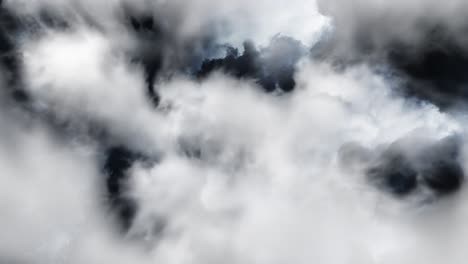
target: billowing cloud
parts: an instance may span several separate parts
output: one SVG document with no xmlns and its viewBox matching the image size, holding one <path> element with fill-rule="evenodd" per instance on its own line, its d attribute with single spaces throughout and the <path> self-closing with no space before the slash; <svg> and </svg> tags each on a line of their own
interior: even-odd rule
<svg viewBox="0 0 468 264">
<path fill-rule="evenodd" d="M 143 1 L 87 1 L 20 0 L 4 2 L 0 9 L 1 38 L 5 40 L 1 58 L 0 172 L 0 262 L 11 263 L 258 263 L 466 263 L 466 198 L 467 142 L 463 68 L 465 64 L 462 31 L 465 4 L 458 0 L 446 5 L 433 1 L 318 1 L 213 1 L 209 0 Z M 444 36 L 441 46 L 434 45 L 437 34 Z M 442 61 L 443 71 L 432 69 Z"/>
</svg>

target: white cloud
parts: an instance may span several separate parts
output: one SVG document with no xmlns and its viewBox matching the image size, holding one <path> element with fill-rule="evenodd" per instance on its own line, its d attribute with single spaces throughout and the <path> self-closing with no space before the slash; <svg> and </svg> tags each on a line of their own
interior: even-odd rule
<svg viewBox="0 0 468 264">
<path fill-rule="evenodd" d="M 367 66 L 354 66 L 344 70 L 336 70 L 330 65 L 307 61 L 299 64 L 296 75 L 297 89 L 292 93 L 279 96 L 265 93 L 251 80 L 237 80 L 218 73 L 201 82 L 177 76 L 156 84 L 166 111 L 154 110 L 146 99 L 144 79 L 141 69 L 129 63 L 124 54 L 127 43 L 117 43 L 115 34 L 80 27 L 61 32 L 51 31 L 23 45 L 25 87 L 33 98 L 35 110 L 47 111 L 60 120 L 89 125 L 96 123 L 108 130 L 118 143 L 149 153 L 160 153 L 161 160 L 150 166 L 136 163 L 130 172 L 131 194 L 138 202 L 140 210 L 127 237 L 115 235 L 110 217 L 103 207 L 103 177 L 98 162 L 102 150 L 79 141 L 78 145 L 64 142 L 41 122 L 10 113 L 0 114 L 0 235 L 0 258 L 17 259 L 38 263 L 254 263 L 466 263 L 464 224 L 468 215 L 463 205 L 466 194 L 465 188 L 457 196 L 422 207 L 410 201 L 396 201 L 368 185 L 362 174 L 344 170 L 337 165 L 339 148 L 352 141 L 372 149 L 419 132 L 434 140 L 456 133 L 466 138 L 462 117 L 440 112 L 434 105 L 419 103 L 403 98 L 392 89 L 399 82 L 376 73 Z M 217 2 L 197 0 L 193 1 L 155 2 L 155 11 L 181 14 L 178 34 L 200 34 L 199 27 L 221 17 L 236 23 L 232 29 L 239 38 L 256 37 L 259 44 L 276 33 L 288 34 L 309 43 L 324 24 L 316 21 L 315 3 L 311 1 L 257 1 Z M 79 4 L 101 11 L 104 4 L 86 1 Z"/>
</svg>

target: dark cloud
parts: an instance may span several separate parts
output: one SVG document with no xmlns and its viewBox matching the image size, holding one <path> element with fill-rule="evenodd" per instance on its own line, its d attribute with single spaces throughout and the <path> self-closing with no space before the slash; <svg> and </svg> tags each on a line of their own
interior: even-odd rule
<svg viewBox="0 0 468 264">
<path fill-rule="evenodd" d="M 384 65 L 392 74 L 399 75 L 406 82 L 400 87 L 403 94 L 431 102 L 444 109 L 465 103 L 468 94 L 467 90 L 468 50 L 466 46 L 467 23 L 457 18 L 468 9 L 462 1 L 455 1 L 450 5 L 441 5 L 433 1 L 398 1 L 385 3 L 371 0 L 367 1 L 355 0 L 346 2 L 338 0 L 332 1 L 320 1 L 321 10 L 333 18 L 334 30 L 328 38 L 322 40 L 317 56 L 345 67 L 360 63 L 375 65 Z"/>
<path fill-rule="evenodd" d="M 124 147 L 113 147 L 106 152 L 106 156 L 104 164 L 104 170 L 107 175 L 106 184 L 108 198 L 111 208 L 115 211 L 119 221 L 123 229 L 126 230 L 130 227 L 137 211 L 137 203 L 129 197 L 127 187 L 128 177 L 127 172 L 136 160 L 140 159 L 139 155 L 132 152 Z"/>
<path fill-rule="evenodd" d="M 367 170 L 366 174 L 370 181 L 387 191 L 398 196 L 406 196 L 421 188 L 427 188 L 431 190 L 436 197 L 456 193 L 461 187 L 465 176 L 459 160 L 459 151 L 460 143 L 458 138 L 449 137 L 435 142 L 423 142 L 416 140 L 403 139 L 393 143 L 378 154 L 375 160 L 371 161 L 370 166 Z"/>
<path fill-rule="evenodd" d="M 398 196 L 406 196 L 415 190 L 418 184 L 417 179 L 418 173 L 409 161 L 405 158 L 404 154 L 393 150 L 386 150 L 379 158 L 375 165 L 373 165 L 367 170 L 366 174 L 370 181 L 374 183 L 379 187 L 389 192 Z"/>
<path fill-rule="evenodd" d="M 8 91 L 14 99 L 23 102 L 28 100 L 28 96 L 21 87 L 21 62 L 19 52 L 16 47 L 16 41 L 15 36 L 21 29 L 21 23 L 17 17 L 9 10 L 4 7 L 2 3 L 0 3 L 0 62 L 3 74 L 2 77 L 6 79 Z"/>
<path fill-rule="evenodd" d="M 252 42 L 244 42 L 243 53 L 240 55 L 238 49 L 229 46 L 226 51 L 226 57 L 217 59 L 208 59 L 203 62 L 200 69 L 197 74 L 200 77 L 205 77 L 215 70 L 223 71 L 238 78 L 252 78 L 268 92 L 278 89 L 285 92 L 289 92 L 293 91 L 296 85 L 294 78 L 295 68 L 297 61 L 306 54 L 306 49 L 300 42 L 291 38 L 278 36 L 273 39 L 268 47 L 258 50 Z"/>
<path fill-rule="evenodd" d="M 467 88 L 468 78 L 466 73 L 468 70 L 468 50 L 458 44 L 453 36 L 444 36 L 444 32 L 436 29 L 427 33 L 427 39 L 422 46 L 416 47 L 395 44 L 390 49 L 388 58 L 391 65 L 398 71 L 408 78 L 407 87 L 407 94 L 411 96 L 415 96 L 434 103 L 444 108 L 450 107 L 457 103 L 461 104 L 468 99 L 468 92 Z"/>
</svg>

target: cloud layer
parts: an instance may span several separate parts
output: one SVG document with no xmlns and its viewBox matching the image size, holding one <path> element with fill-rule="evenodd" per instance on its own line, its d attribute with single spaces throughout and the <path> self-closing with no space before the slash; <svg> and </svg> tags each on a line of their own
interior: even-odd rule
<svg viewBox="0 0 468 264">
<path fill-rule="evenodd" d="M 426 70 L 428 66 L 418 60 L 441 50 L 442 58 L 448 58 L 448 73 L 464 67 L 449 62 L 460 57 L 428 44 L 427 35 L 434 25 L 441 25 L 449 43 L 464 44 L 462 33 L 464 3 L 455 1 L 442 6 L 434 1 L 352 1 L 353 7 L 338 1 L 211 1 L 64 1 L 40 0 L 32 1 L 4 1 L 0 11 L 1 18 L 16 27 L 3 26 L 0 34 L 10 45 L 2 49 L 2 79 L 0 131 L 0 262 L 10 263 L 270 263 L 466 263 L 466 219 L 464 173 L 467 168 L 465 98 L 458 93 L 445 93 L 448 84 L 464 85 L 463 77 L 447 84 L 441 81 L 452 77 L 413 73 L 412 62 Z M 393 56 L 398 45 L 411 48 L 406 61 Z M 442 108 L 438 96 L 447 95 L 450 99 Z M 414 92 L 414 86 L 432 95 Z"/>
</svg>

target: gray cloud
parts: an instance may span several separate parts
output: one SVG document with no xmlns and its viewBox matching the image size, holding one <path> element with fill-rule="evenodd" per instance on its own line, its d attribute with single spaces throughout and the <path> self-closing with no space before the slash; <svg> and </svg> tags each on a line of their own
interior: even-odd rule
<svg viewBox="0 0 468 264">
<path fill-rule="evenodd" d="M 464 4 L 456 1 L 449 7 L 440 7 L 436 2 L 386 3 L 375 1 L 353 1 L 353 7 L 332 0 L 320 6 L 329 17 L 319 14 L 314 1 L 93 1 L 4 1 L 21 23 L 19 31 L 5 29 L 5 35 L 12 40 L 12 53 L 19 62 L 17 84 L 10 83 L 7 69 L 3 73 L 5 91 L 17 85 L 28 97 L 24 100 L 11 100 L 9 91 L 1 93 L 0 140 L 0 262 L 19 263 L 285 263 L 466 263 L 466 188 L 460 184 L 454 192 L 439 192 L 448 177 L 439 176 L 455 167 L 462 184 L 466 168 L 466 119 L 464 110 L 442 111 L 433 103 L 403 96 L 400 89 L 415 77 L 395 71 L 391 60 L 380 59 L 395 40 L 418 47 L 426 42 L 418 33 L 418 23 L 428 18 L 457 32 L 458 12 L 462 12 Z M 262 66 L 273 69 L 287 63 L 296 84 L 294 91 L 266 93 L 260 89 L 256 75 L 238 76 L 214 70 L 199 80 L 186 67 L 222 55 L 226 46 L 239 47 L 247 39 L 262 52 Z M 414 192 L 405 196 L 391 188 L 401 182 L 401 175 L 415 169 Z M 371 56 L 365 58 L 355 46 L 366 40 L 372 41 Z M 282 37 L 297 39 L 294 46 L 267 45 Z M 123 229 L 119 227 L 119 217 L 129 218 Z M 317 50 L 324 44 L 334 57 Z M 151 66 L 157 74 L 149 76 Z M 44 18 L 43 10 L 51 12 Z"/>
</svg>

